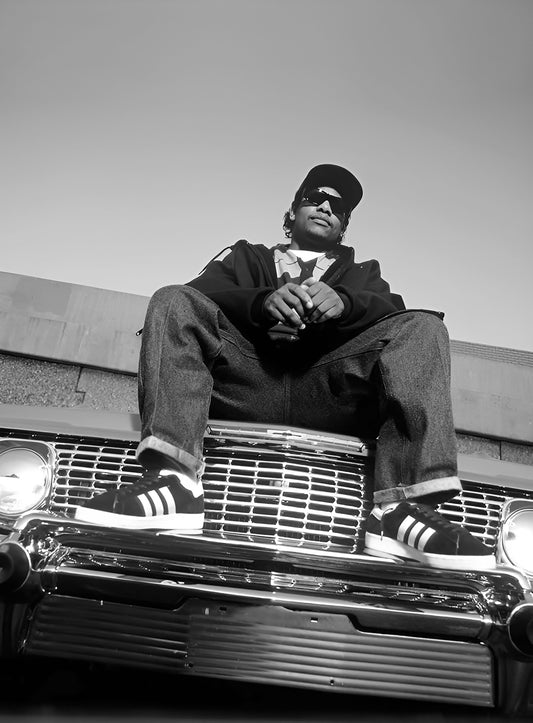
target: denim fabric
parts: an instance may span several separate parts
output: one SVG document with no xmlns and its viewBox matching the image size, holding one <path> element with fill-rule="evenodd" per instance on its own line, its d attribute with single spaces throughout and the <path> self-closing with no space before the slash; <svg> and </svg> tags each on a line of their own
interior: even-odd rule
<svg viewBox="0 0 533 723">
<path fill-rule="evenodd" d="M 433 504 L 452 497 L 462 488 L 457 477 L 457 449 L 451 409 L 449 341 L 445 326 L 438 316 L 420 311 L 409 311 L 383 319 L 344 344 L 320 354 L 310 347 L 298 354 L 297 347 L 279 347 L 266 354 L 249 342 L 228 320 L 217 305 L 195 289 L 185 286 L 168 286 L 156 292 L 150 301 L 144 326 L 139 372 L 139 402 L 142 424 L 141 442 L 137 451 L 140 462 L 149 450 L 160 452 L 196 472 L 201 471 L 203 435 L 209 418 L 291 425 L 367 438 L 377 436 L 374 498 L 376 503 L 416 498 Z"/>
</svg>

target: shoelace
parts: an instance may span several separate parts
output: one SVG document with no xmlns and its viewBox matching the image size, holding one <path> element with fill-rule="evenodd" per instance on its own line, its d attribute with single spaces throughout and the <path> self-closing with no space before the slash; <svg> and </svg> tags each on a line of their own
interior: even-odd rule
<svg viewBox="0 0 533 723">
<path fill-rule="evenodd" d="M 454 524 L 440 514 L 434 509 L 425 505 L 419 504 L 418 505 L 414 505 L 419 515 L 424 519 L 435 524 L 434 525 L 438 529 L 459 535 L 460 529 Z"/>
<path fill-rule="evenodd" d="M 136 482 L 130 485 L 123 487 L 118 491 L 117 496 L 124 497 L 138 494 L 154 487 L 154 486 L 159 480 L 159 469 L 150 469 L 144 471 L 142 477 Z"/>
</svg>

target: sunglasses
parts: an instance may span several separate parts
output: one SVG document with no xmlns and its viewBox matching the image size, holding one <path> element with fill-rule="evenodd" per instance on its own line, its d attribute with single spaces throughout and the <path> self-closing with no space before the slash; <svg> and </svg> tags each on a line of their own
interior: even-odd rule
<svg viewBox="0 0 533 723">
<path fill-rule="evenodd" d="M 312 189 L 305 192 L 300 203 L 303 204 L 315 206 L 319 206 L 327 200 L 333 214 L 342 219 L 346 215 L 347 211 L 344 200 L 339 197 L 333 196 L 325 192 L 318 189 Z"/>
</svg>

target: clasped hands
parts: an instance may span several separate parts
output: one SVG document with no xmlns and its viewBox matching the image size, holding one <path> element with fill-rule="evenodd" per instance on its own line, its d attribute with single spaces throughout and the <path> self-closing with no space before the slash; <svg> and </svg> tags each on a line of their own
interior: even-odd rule
<svg viewBox="0 0 533 723">
<path fill-rule="evenodd" d="M 292 341 L 298 340 L 297 330 L 305 328 L 307 324 L 321 323 L 340 317 L 344 309 L 344 304 L 340 296 L 329 286 L 323 282 L 310 278 L 299 284 L 288 282 L 265 298 L 264 310 L 271 318 L 279 323 L 269 331 L 269 335 L 273 341 L 285 340 Z"/>
</svg>

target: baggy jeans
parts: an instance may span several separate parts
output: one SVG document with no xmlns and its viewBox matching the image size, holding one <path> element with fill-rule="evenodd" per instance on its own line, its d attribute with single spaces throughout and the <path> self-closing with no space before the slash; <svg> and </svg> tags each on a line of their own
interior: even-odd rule
<svg viewBox="0 0 533 723">
<path fill-rule="evenodd" d="M 377 436 L 374 477 L 374 502 L 379 503 L 415 499 L 435 505 L 454 496 L 462 487 L 457 475 L 457 452 L 451 405 L 449 340 L 446 328 L 439 316 L 422 311 L 409 311 L 381 320 L 355 337 L 307 363 L 287 364 L 284 359 L 292 350 L 264 355 L 230 323 L 217 305 L 194 288 L 175 285 L 159 289 L 150 300 L 144 325 L 139 369 L 139 406 L 143 431 L 136 455 L 141 463 L 148 450 L 161 453 L 199 474 L 203 468 L 203 438 L 209 418 L 288 425 L 367 438 Z"/>
</svg>

